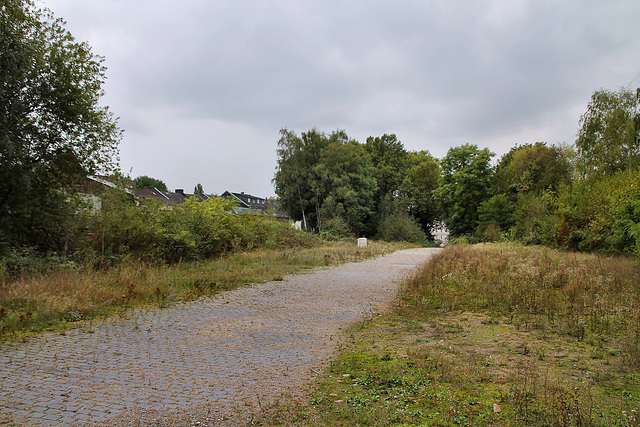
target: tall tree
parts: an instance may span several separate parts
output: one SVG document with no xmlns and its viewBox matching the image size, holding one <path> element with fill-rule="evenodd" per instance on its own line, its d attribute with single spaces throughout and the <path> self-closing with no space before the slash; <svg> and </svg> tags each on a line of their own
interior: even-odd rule
<svg viewBox="0 0 640 427">
<path fill-rule="evenodd" d="M 480 150 L 476 145 L 467 144 L 457 147 L 451 148 L 441 162 L 442 170 L 441 183 L 437 191 L 438 198 L 442 206 L 444 220 L 452 235 L 457 236 L 474 233 L 478 224 L 478 208 L 482 202 L 491 197 L 493 175 L 490 160 L 495 155 L 486 148 Z"/>
<path fill-rule="evenodd" d="M 398 201 L 398 191 L 406 173 L 408 154 L 403 145 L 397 138 L 395 134 L 385 134 L 380 137 L 369 137 L 364 145 L 373 165 L 378 189 L 374 197 L 374 212 L 368 224 L 367 233 L 372 235 L 379 232 L 378 228 L 387 218 L 395 216 L 399 208 Z"/>
<path fill-rule="evenodd" d="M 55 249 L 57 244 L 63 239 L 61 225 L 67 222 L 73 211 L 63 190 L 73 184 L 79 175 L 112 169 L 121 133 L 112 114 L 99 101 L 106 76 L 102 58 L 93 54 L 87 43 L 78 43 L 64 27 L 64 22 L 48 12 L 37 9 L 31 0 L 4 0 L 0 5 L 0 124 L 0 248 L 24 244 L 36 246 L 44 250 Z"/>
<path fill-rule="evenodd" d="M 325 227 L 331 223 L 329 221 L 341 218 L 340 222 L 346 222 L 350 231 L 355 235 L 361 235 L 369 218 L 373 212 L 374 198 L 377 188 L 373 167 L 363 146 L 354 140 L 350 140 L 344 132 L 334 132 L 330 137 L 330 143 L 322 152 L 321 161 L 315 168 L 317 179 L 317 188 L 318 199 L 322 201 L 320 211 L 321 227 Z"/>
<path fill-rule="evenodd" d="M 283 128 L 278 146 L 278 165 L 273 181 L 281 206 L 294 220 L 305 220 L 308 227 L 321 230 L 338 222 L 347 224 L 349 231 L 354 234 L 360 233 L 371 211 L 374 195 L 377 188 L 370 159 L 362 146 L 354 140 L 349 139 L 344 131 L 336 131 L 328 135 L 314 129 L 299 136 Z"/>
<path fill-rule="evenodd" d="M 318 214 L 320 202 L 312 187 L 316 178 L 314 168 L 320 161 L 320 156 L 323 149 L 328 143 L 326 136 L 314 129 L 304 133 L 299 137 L 296 133 L 287 129 L 281 129 L 277 152 L 278 157 L 276 171 L 273 181 L 275 187 L 275 191 L 279 198 L 280 208 L 287 212 L 292 219 L 302 220 L 306 228 L 317 228 Z"/>
<path fill-rule="evenodd" d="M 640 89 L 637 95 L 629 90 L 622 88 L 616 92 L 603 89 L 595 92 L 592 96 L 585 113 L 581 118 L 576 145 L 578 153 L 578 164 L 581 174 L 586 177 L 599 177 L 613 174 L 619 171 L 640 166 L 640 119 L 638 112 Z"/>
<path fill-rule="evenodd" d="M 378 189 L 379 199 L 388 194 L 392 194 L 398 190 L 403 181 L 408 161 L 408 154 L 403 145 L 397 138 L 395 134 L 385 134 L 381 137 L 368 137 L 364 147 L 371 157 L 372 164 L 375 169 L 375 174 L 379 190 Z"/>
<path fill-rule="evenodd" d="M 436 199 L 435 192 L 438 188 L 441 171 L 438 161 L 427 151 L 408 152 L 408 167 L 402 183 L 399 189 L 400 199 L 400 203 L 408 212 L 412 217 L 416 219 L 427 236 L 431 236 L 431 231 L 435 224 L 439 221 L 441 213 Z"/>
</svg>

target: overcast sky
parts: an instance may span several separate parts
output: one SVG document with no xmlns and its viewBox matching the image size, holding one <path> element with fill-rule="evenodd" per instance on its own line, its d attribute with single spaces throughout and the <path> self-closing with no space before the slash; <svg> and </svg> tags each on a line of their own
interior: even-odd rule
<svg viewBox="0 0 640 427">
<path fill-rule="evenodd" d="M 450 147 L 468 143 L 490 148 L 499 157 L 516 144 L 540 142 L 573 144 L 581 116 L 594 90 L 640 87 L 640 0 L 341 0 L 42 0 L 40 4 L 67 21 L 67 28 L 80 41 L 88 41 L 95 53 L 104 56 L 108 79 L 103 100 L 117 117 L 125 134 L 120 146 L 122 171 L 133 178 L 144 174 L 163 180 L 170 189 L 183 188 L 189 193 L 200 182 L 207 193 L 244 192 L 264 197 L 275 194 L 271 183 L 276 165 L 276 147 L 281 127 L 300 133 L 315 128 L 328 133 L 340 128 L 363 144 L 367 137 L 395 133 L 409 151 L 426 150 L 441 159 Z"/>
</svg>

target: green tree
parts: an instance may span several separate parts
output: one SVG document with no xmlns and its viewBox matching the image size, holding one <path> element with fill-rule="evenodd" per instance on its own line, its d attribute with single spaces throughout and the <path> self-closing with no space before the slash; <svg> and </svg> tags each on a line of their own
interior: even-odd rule
<svg viewBox="0 0 640 427">
<path fill-rule="evenodd" d="M 579 170 L 584 177 L 594 177 L 611 175 L 619 171 L 640 166 L 640 118 L 637 113 L 639 100 L 635 93 L 622 87 L 618 92 L 603 89 L 595 92 L 592 96 L 585 113 L 580 120 L 580 127 L 576 142 Z"/>
<path fill-rule="evenodd" d="M 435 223 L 440 220 L 441 214 L 435 193 L 438 187 L 441 171 L 438 161 L 428 151 L 408 152 L 408 167 L 402 183 L 399 189 L 400 199 L 400 205 L 404 207 L 413 218 L 416 219 L 427 236 L 431 236 L 431 231 Z"/>
<path fill-rule="evenodd" d="M 377 238 L 387 241 L 401 241 L 421 244 L 427 242 L 427 237 L 419 223 L 404 210 L 399 210 L 394 213 L 385 217 L 378 227 L 378 231 Z"/>
<path fill-rule="evenodd" d="M 388 194 L 392 194 L 398 190 L 403 181 L 408 160 L 408 154 L 403 145 L 397 138 L 395 134 L 385 134 L 381 137 L 368 137 L 364 146 L 371 158 L 372 164 L 375 169 L 375 175 L 377 180 L 379 199 Z"/>
<path fill-rule="evenodd" d="M 147 176 L 140 176 L 134 179 L 134 184 L 137 189 L 157 189 L 161 191 L 168 191 L 165 183 L 161 180 Z"/>
<path fill-rule="evenodd" d="M 594 180 L 579 180 L 568 190 L 561 192 L 558 202 L 558 210 L 559 223 L 556 229 L 556 238 L 558 245 L 572 250 L 593 251 L 631 255 L 636 256 L 640 255 L 640 169 L 630 169 Z"/>
<path fill-rule="evenodd" d="M 373 167 L 365 150 L 357 141 L 350 140 L 344 131 L 336 131 L 328 135 L 314 129 L 299 136 L 283 128 L 278 146 L 278 165 L 273 181 L 282 208 L 295 220 L 304 220 L 308 227 L 320 230 L 331 228 L 332 224 L 341 229 L 345 223 L 352 234 L 361 233 L 372 210 L 373 198 L 377 189 Z"/>
<path fill-rule="evenodd" d="M 497 194 L 481 203 L 478 208 L 478 226 L 477 231 L 479 235 L 487 237 L 492 232 L 497 232 L 509 230 L 515 223 L 515 218 L 514 213 L 515 207 L 507 198 L 504 194 Z M 493 235 L 489 240 L 495 240 Z"/>
<path fill-rule="evenodd" d="M 493 175 L 490 160 L 495 155 L 486 148 L 481 150 L 476 145 L 466 144 L 458 147 L 451 148 L 441 163 L 442 171 L 441 182 L 437 192 L 437 196 L 443 211 L 443 219 L 453 237 L 472 234 L 476 231 L 478 223 L 478 208 L 482 202 L 491 197 Z"/>
<path fill-rule="evenodd" d="M 350 140 L 342 130 L 331 134 L 329 138 L 330 142 L 322 152 L 320 163 L 314 169 L 317 178 L 314 187 L 317 200 L 321 201 L 319 212 L 321 221 L 327 222 L 338 217 L 342 218 L 348 225 L 350 232 L 356 235 L 361 235 L 373 212 L 374 200 L 377 188 L 373 167 L 363 146 L 354 140 Z M 323 228 L 325 224 L 321 222 L 318 227 Z"/>
<path fill-rule="evenodd" d="M 199 196 L 204 196 L 205 194 L 203 187 L 199 182 L 194 188 L 194 195 Z"/>
<path fill-rule="evenodd" d="M 569 148 L 555 145 L 549 146 L 543 142 L 532 144 L 519 145 L 513 148 L 500 159 L 495 171 L 495 189 L 497 194 L 504 194 L 514 203 L 520 195 L 532 192 L 539 194 L 548 190 L 557 191 L 561 186 L 570 184 L 573 176 L 573 167 L 572 163 L 573 151 Z"/>
<path fill-rule="evenodd" d="M 321 152 L 329 142 L 325 135 L 314 129 L 304 133 L 299 137 L 295 132 L 285 129 L 281 129 L 277 152 L 278 157 L 276 171 L 273 180 L 275 191 L 279 199 L 280 206 L 293 220 L 303 220 L 305 228 L 316 228 L 318 224 L 318 214 L 320 203 L 317 193 L 311 188 L 316 179 L 314 168 L 319 164 Z"/>
<path fill-rule="evenodd" d="M 64 22 L 48 12 L 37 9 L 31 0 L 3 0 L 0 7 L 0 129 L 0 249 L 22 245 L 35 246 L 42 250 L 59 249 L 65 240 L 65 224 L 72 220 L 75 209 L 66 193 L 80 176 L 112 169 L 121 133 L 112 114 L 98 102 L 103 93 L 102 85 L 106 77 L 102 58 L 93 54 L 87 43 L 78 43 L 64 27 Z"/>
<path fill-rule="evenodd" d="M 385 134 L 381 137 L 368 137 L 364 147 L 369 155 L 373 166 L 378 189 L 374 198 L 374 212 L 368 224 L 367 234 L 372 235 L 380 232 L 379 228 L 386 218 L 395 215 L 399 208 L 398 201 L 398 191 L 406 172 L 408 158 L 408 154 L 403 145 L 397 138 L 395 134 Z"/>
<path fill-rule="evenodd" d="M 555 145 L 549 146 L 543 142 L 516 146 L 503 156 L 496 167 L 494 181 L 496 195 L 487 206 L 481 206 L 478 234 L 487 236 L 498 231 L 506 231 L 513 227 L 515 237 L 526 243 L 552 243 L 553 229 L 546 227 L 554 222 L 557 217 L 554 207 L 558 192 L 571 184 L 574 171 L 573 161 L 575 154 L 571 148 Z"/>
</svg>

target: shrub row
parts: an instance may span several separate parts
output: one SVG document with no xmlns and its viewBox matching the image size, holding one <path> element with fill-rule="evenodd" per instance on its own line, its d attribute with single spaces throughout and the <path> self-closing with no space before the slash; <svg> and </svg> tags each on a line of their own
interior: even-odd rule
<svg viewBox="0 0 640 427">
<path fill-rule="evenodd" d="M 174 263 L 207 259 L 231 252 L 248 250 L 256 248 L 281 248 L 311 245 L 318 237 L 292 228 L 288 222 L 277 221 L 273 216 L 261 214 L 235 214 L 233 202 L 215 196 L 202 201 L 194 197 L 181 204 L 169 206 L 153 200 L 136 203 L 125 194 L 117 192 L 103 196 L 101 209 L 97 211 L 87 206 L 75 214 L 70 222 L 74 225 L 67 227 L 65 239 L 59 250 L 44 255 L 36 250 L 25 248 L 11 251 L 0 260 L 0 277 L 5 281 L 20 274 L 30 274 L 51 268 L 87 266 L 92 267 L 108 267 L 132 259 L 155 263 Z"/>
</svg>

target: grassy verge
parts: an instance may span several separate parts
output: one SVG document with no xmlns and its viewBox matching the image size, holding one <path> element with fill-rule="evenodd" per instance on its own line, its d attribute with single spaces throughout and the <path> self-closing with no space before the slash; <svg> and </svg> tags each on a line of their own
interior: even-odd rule
<svg viewBox="0 0 640 427">
<path fill-rule="evenodd" d="M 115 314 L 135 307 L 148 306 L 164 307 L 173 302 L 191 300 L 249 284 L 283 279 L 287 275 L 310 269 L 366 259 L 394 251 L 407 245 L 371 242 L 367 248 L 357 248 L 354 242 L 326 243 L 317 246 L 283 249 L 264 249 L 234 254 L 216 260 L 184 263 L 167 266 L 161 266 L 131 262 L 106 270 L 84 270 L 60 269 L 2 284 L 0 288 L 0 340 L 19 339 L 31 334 L 53 329 L 60 329 L 77 322 Z"/>
<path fill-rule="evenodd" d="M 563 253 L 545 249 L 498 245 L 481 245 L 469 247 L 451 247 L 442 252 L 406 283 L 396 306 L 389 312 L 354 327 L 345 338 L 348 345 L 320 378 L 305 402 L 293 402 L 285 399 L 267 408 L 258 421 L 264 425 L 383 426 L 640 426 L 640 284 L 640 261 Z"/>
</svg>

